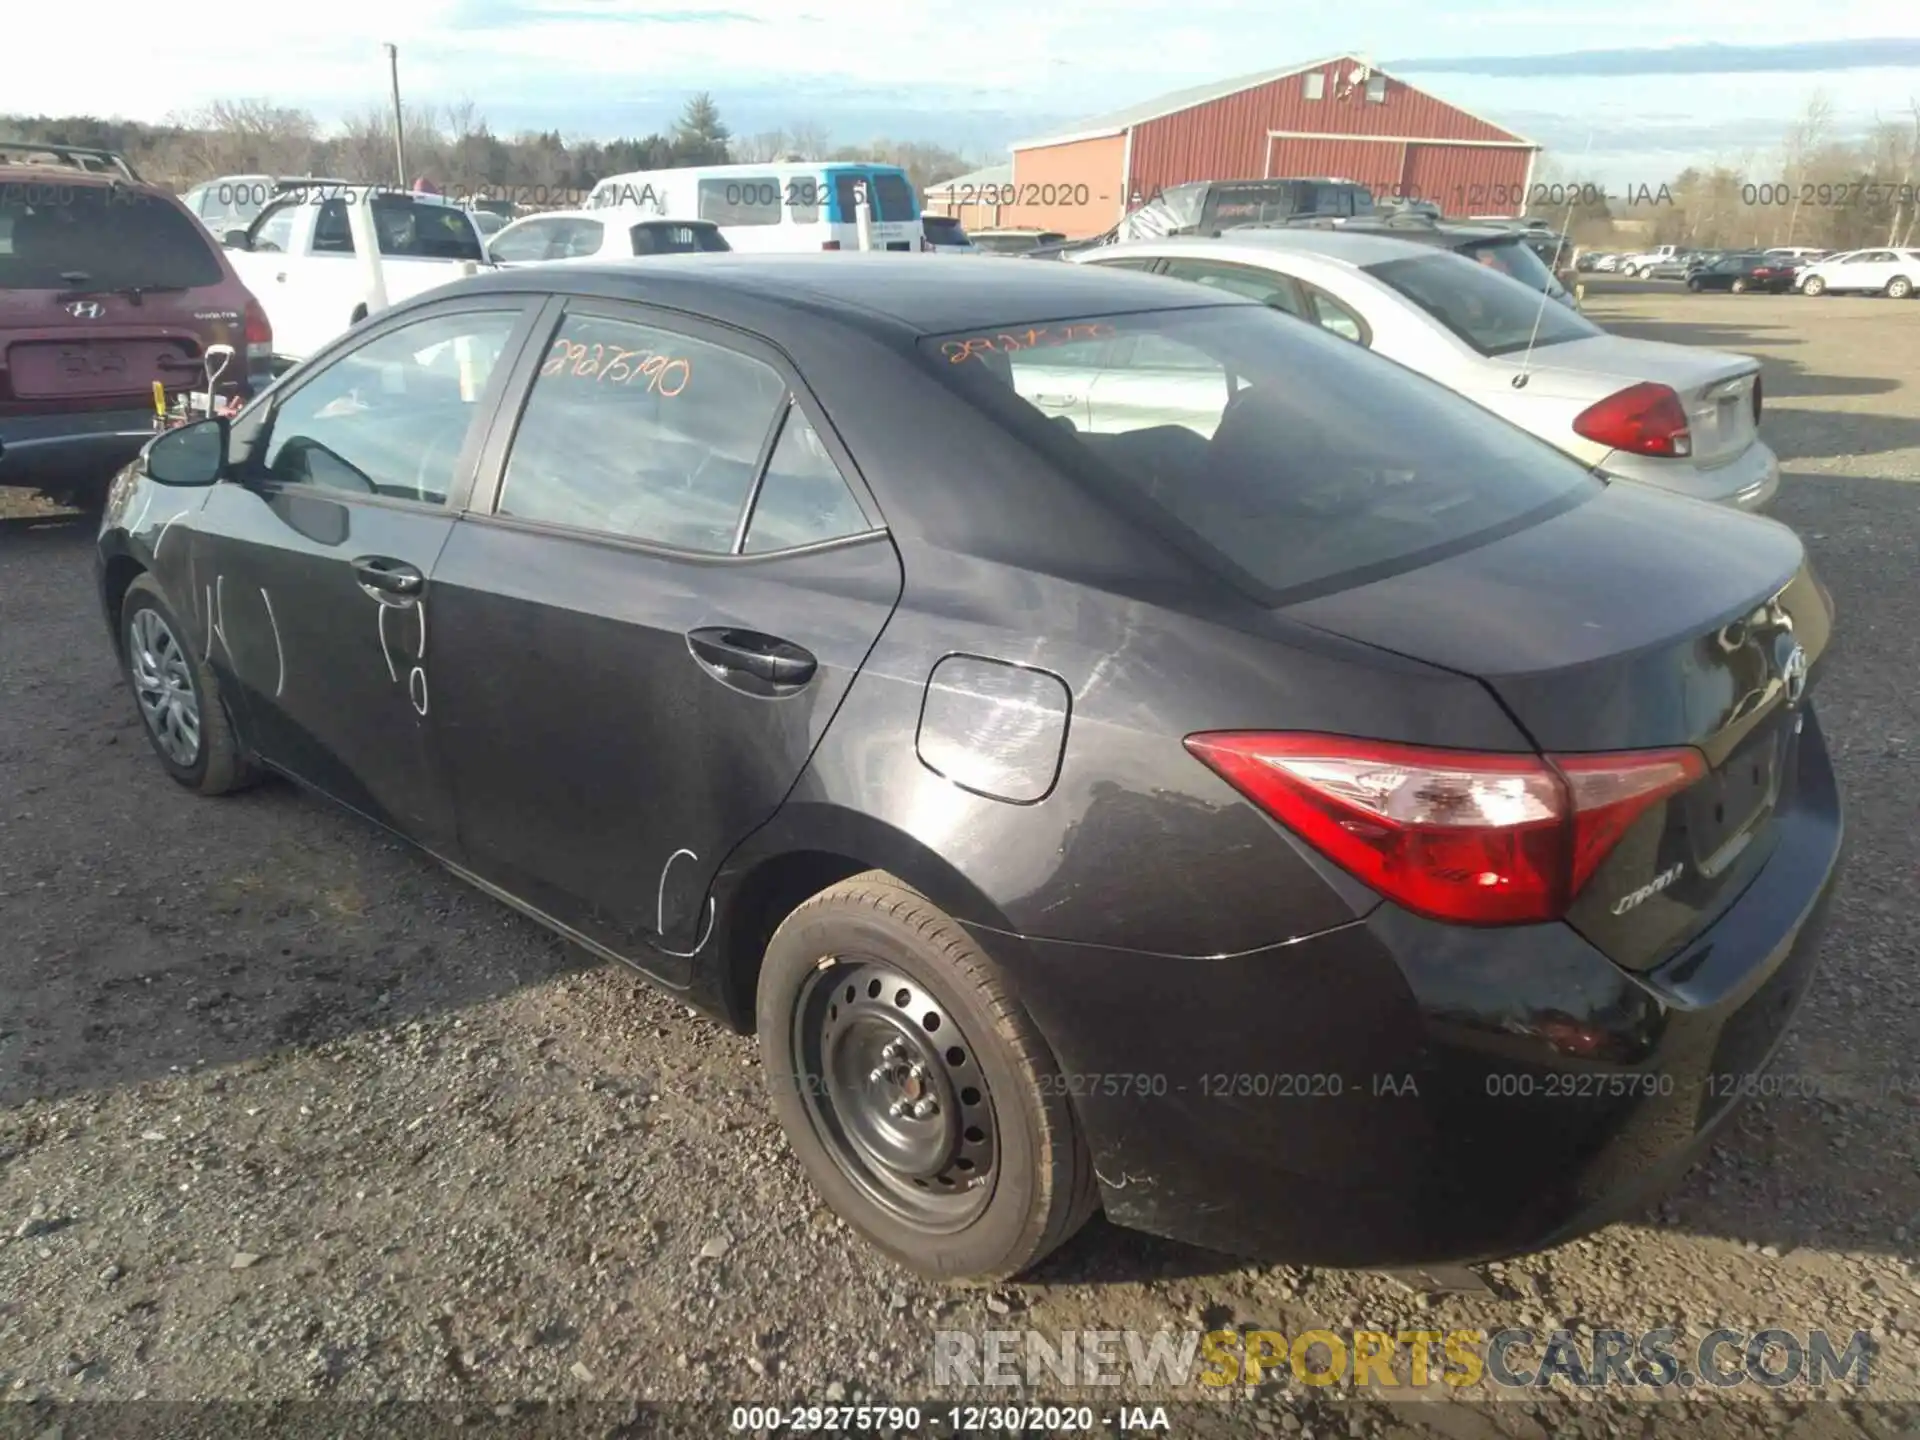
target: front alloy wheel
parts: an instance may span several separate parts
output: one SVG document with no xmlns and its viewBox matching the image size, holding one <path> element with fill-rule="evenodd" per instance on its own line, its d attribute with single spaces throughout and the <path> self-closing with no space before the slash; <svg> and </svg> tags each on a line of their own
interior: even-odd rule
<svg viewBox="0 0 1920 1440">
<path fill-rule="evenodd" d="M 190 659 L 165 619 L 153 608 L 137 608 L 128 627 L 129 670 L 139 707 L 155 743 L 166 757 L 183 769 L 191 768 L 199 758 L 201 743 L 201 708 Z"/>
</svg>

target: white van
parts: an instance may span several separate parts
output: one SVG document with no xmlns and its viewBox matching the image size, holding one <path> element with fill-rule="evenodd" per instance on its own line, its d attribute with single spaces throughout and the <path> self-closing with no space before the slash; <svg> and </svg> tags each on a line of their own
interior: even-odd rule
<svg viewBox="0 0 1920 1440">
<path fill-rule="evenodd" d="M 586 209 L 628 207 L 666 216 L 714 221 L 733 250 L 750 253 L 860 249 L 857 206 L 863 193 L 871 214 L 871 247 L 876 250 L 920 252 L 924 246 L 918 198 L 904 170 L 894 166 L 867 163 L 807 162 L 708 166 L 616 174 L 600 181 L 587 198 Z"/>
</svg>

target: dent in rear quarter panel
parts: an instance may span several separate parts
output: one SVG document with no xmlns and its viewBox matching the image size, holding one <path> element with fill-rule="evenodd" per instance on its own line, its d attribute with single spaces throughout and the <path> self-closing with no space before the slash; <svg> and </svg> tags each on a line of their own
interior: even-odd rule
<svg viewBox="0 0 1920 1440">
<path fill-rule="evenodd" d="M 1115 592 L 972 558 L 908 554 L 908 590 L 788 803 L 858 811 L 907 836 L 964 880 L 981 907 L 956 919 L 1027 935 L 1181 956 L 1228 955 L 1323 931 L 1352 921 L 1376 903 L 1372 891 L 1307 852 L 1185 750 L 1183 736 L 1209 728 L 1297 728 L 1489 748 L 1523 745 L 1512 725 L 1478 683 L 1318 636 L 1287 645 L 1270 632 L 1267 613 L 1244 606 L 1241 625 L 1174 610 Z M 1064 756 L 1052 790 L 1032 803 L 1012 803 L 971 793 L 926 766 L 915 745 L 929 675 L 942 657 L 958 653 L 1005 661 L 1060 676 L 1072 698 Z"/>
</svg>

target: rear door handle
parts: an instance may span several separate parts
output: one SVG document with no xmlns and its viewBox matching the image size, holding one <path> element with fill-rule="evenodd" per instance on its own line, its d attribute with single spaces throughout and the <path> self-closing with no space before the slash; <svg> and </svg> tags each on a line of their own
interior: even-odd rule
<svg viewBox="0 0 1920 1440">
<path fill-rule="evenodd" d="M 425 577 L 419 569 L 403 561 L 386 557 L 368 556 L 355 559 L 352 564 L 356 578 L 363 588 L 382 594 L 410 597 L 418 595 L 424 587 Z"/>
<path fill-rule="evenodd" d="M 691 654 L 720 679 L 730 671 L 740 671 L 776 686 L 799 686 L 811 679 L 817 668 L 816 658 L 807 650 L 777 637 L 730 627 L 707 627 L 688 632 L 687 641 Z"/>
</svg>

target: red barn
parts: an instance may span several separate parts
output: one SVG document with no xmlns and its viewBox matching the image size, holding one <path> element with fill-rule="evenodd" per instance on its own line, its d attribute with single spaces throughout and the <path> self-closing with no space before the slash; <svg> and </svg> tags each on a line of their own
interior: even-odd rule
<svg viewBox="0 0 1920 1440">
<path fill-rule="evenodd" d="M 1383 200 L 1397 196 L 1434 202 L 1448 215 L 1521 215 L 1540 145 L 1380 71 L 1355 55 L 1342 56 L 1175 92 L 1013 146 L 1010 182 L 991 186 L 956 186 L 929 196 L 930 207 L 959 215 L 969 227 L 1014 226 L 1060 230 L 1072 238 L 1100 233 L 1157 190 L 1188 181 L 1281 177 L 1338 177 L 1366 183 Z"/>
</svg>

